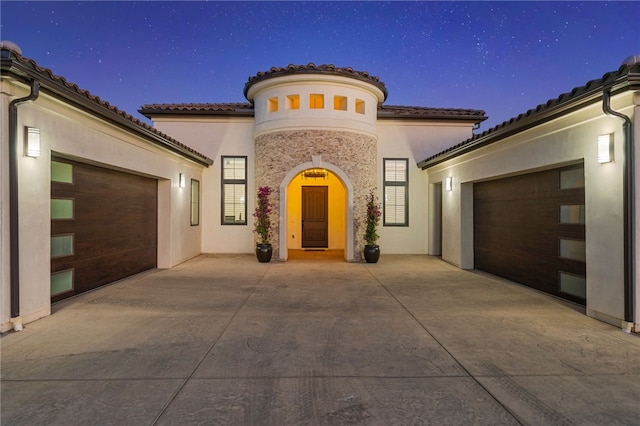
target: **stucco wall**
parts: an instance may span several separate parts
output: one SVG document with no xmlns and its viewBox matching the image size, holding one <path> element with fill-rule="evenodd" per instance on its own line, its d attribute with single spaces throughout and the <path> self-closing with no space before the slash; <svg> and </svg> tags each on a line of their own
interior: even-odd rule
<svg viewBox="0 0 640 426">
<path fill-rule="evenodd" d="M 557 167 L 567 164 L 584 161 L 585 175 L 585 191 L 587 290 L 587 314 L 618 325 L 623 316 L 623 283 L 622 156 L 623 139 L 621 120 L 603 115 L 600 104 L 595 104 L 493 144 L 428 169 L 427 173 L 431 184 L 441 184 L 447 176 L 453 177 L 453 191 L 442 193 L 442 255 L 444 260 L 464 268 L 473 268 L 473 182 Z M 600 165 L 597 160 L 597 136 L 614 132 L 615 144 L 615 162 Z M 612 99 L 613 108 L 628 115 L 634 113 L 629 103 L 632 97 L 628 94 Z"/>
<path fill-rule="evenodd" d="M 449 146 L 471 137 L 472 133 L 472 124 L 468 124 L 440 122 L 425 122 L 402 120 L 394 120 L 387 119 L 378 121 L 378 131 L 379 137 L 378 148 L 377 185 L 379 197 L 383 195 L 383 158 L 408 158 L 409 166 L 409 226 L 405 227 L 391 226 L 380 226 L 380 243 L 382 253 L 397 254 L 426 254 L 428 250 L 429 233 L 428 222 L 429 213 L 428 209 L 429 191 L 428 179 L 424 173 L 417 167 L 417 163 Z"/>
<path fill-rule="evenodd" d="M 384 96 L 380 89 L 368 82 L 343 76 L 327 74 L 307 74 L 303 73 L 276 77 L 264 80 L 253 85 L 248 92 L 248 98 L 254 102 L 255 110 L 255 136 L 274 131 L 291 130 L 324 129 L 355 131 L 375 136 L 376 130 L 377 105 L 383 101 Z M 324 96 L 324 107 L 319 109 L 311 108 L 309 100 L 311 94 L 319 94 Z M 336 109 L 334 103 L 334 96 L 346 97 L 346 110 Z M 287 108 L 287 96 L 299 96 L 299 108 Z M 278 99 L 278 111 L 271 111 L 268 107 L 269 99 Z M 364 102 L 364 109 L 362 113 L 356 111 L 356 100 Z"/>
<path fill-rule="evenodd" d="M 472 135 L 473 123 L 456 123 L 444 121 L 428 121 L 387 119 L 378 120 L 377 126 L 380 143 L 381 155 L 388 156 L 398 149 L 411 154 L 415 164 L 445 149 L 471 137 Z"/>
<path fill-rule="evenodd" d="M 299 111 L 282 111 L 281 115 L 273 120 L 286 128 L 269 133 L 257 134 L 252 117 L 154 117 L 154 127 L 214 159 L 214 165 L 203 173 L 203 236 L 202 251 L 210 253 L 250 253 L 254 251 L 253 223 L 251 217 L 255 204 L 255 196 L 263 168 L 276 172 L 281 180 L 293 167 L 312 161 L 311 155 L 320 155 L 323 162 L 332 164 L 346 172 L 362 166 L 363 153 L 376 155 L 374 167 L 367 166 L 370 180 L 369 187 L 374 188 L 381 202 L 383 189 L 382 178 L 383 158 L 409 158 L 409 227 L 379 227 L 382 253 L 427 253 L 428 186 L 426 177 L 416 165 L 421 160 L 472 135 L 472 125 L 439 121 L 427 122 L 387 119 L 372 123 L 379 136 L 377 143 L 372 143 L 374 150 L 359 151 L 358 144 L 348 143 L 343 148 L 340 144 L 353 138 L 372 141 L 375 136 L 352 130 L 342 131 L 349 123 L 334 118 L 336 113 L 360 116 L 352 111 L 310 110 L 306 107 Z M 249 220 L 247 225 L 221 225 L 220 155 L 248 156 L 247 209 Z M 324 129 L 292 129 L 300 124 L 293 119 L 298 112 L 304 115 L 312 112 L 324 117 L 330 126 Z M 265 94 L 279 96 L 294 89 L 301 94 L 331 89 L 343 94 L 351 94 L 353 90 L 343 86 L 304 88 L 279 86 Z M 265 153 L 256 151 L 259 141 L 270 140 L 275 133 L 285 142 L 275 144 L 275 149 Z M 360 245 L 361 231 L 351 231 L 353 241 Z M 300 241 L 294 237 L 294 241 L 288 240 L 288 246 L 295 248 Z M 277 189 L 282 182 L 271 180 L 270 186 Z M 368 94 L 354 92 L 353 97 L 367 98 Z M 271 115 L 262 111 L 263 120 L 269 120 Z M 354 207 L 363 206 L 362 201 L 354 200 Z M 360 259 L 360 250 L 356 247 L 356 259 Z M 333 162 L 334 157 L 340 159 L 340 165 Z M 342 240 L 337 246 L 348 246 Z M 295 226 L 290 220 L 285 226 Z M 289 238 L 296 232 L 287 232 Z M 265 100 L 261 91 L 259 99 Z M 283 253 L 276 254 L 284 259 Z M 376 105 L 373 98 L 370 105 Z M 350 182 L 357 188 L 356 182 Z"/>
<path fill-rule="evenodd" d="M 214 164 L 203 172 L 201 221 L 202 229 L 202 253 L 251 253 L 255 250 L 252 215 L 255 205 L 254 195 L 256 191 L 254 180 L 254 167 L 253 118 L 210 117 L 206 118 L 174 118 L 168 119 L 159 117 L 154 119 L 154 127 L 178 140 L 214 160 Z M 248 218 L 247 225 L 221 225 L 221 156 L 247 156 L 247 210 Z"/>
<path fill-rule="evenodd" d="M 50 314 L 50 161 L 52 153 L 78 161 L 159 179 L 158 244 L 158 267 L 170 267 L 200 253 L 201 235 L 199 228 L 190 226 L 190 189 L 178 187 L 178 173 L 184 173 L 189 183 L 191 178 L 202 180 L 202 166 L 153 145 L 121 129 L 97 120 L 92 116 L 69 107 L 41 93 L 37 101 L 23 104 L 18 107 L 18 149 L 20 265 L 20 294 L 21 314 L 25 323 Z M 3 238 L 2 261 L 3 269 L 1 290 L 2 310 L 0 317 L 3 332 L 9 328 L 10 311 L 8 303 L 10 292 L 10 281 L 4 266 L 9 262 L 8 258 L 5 213 L 9 208 L 5 190 L 5 180 L 3 175 Z M 25 126 L 39 128 L 41 133 L 41 155 L 37 158 L 27 157 L 23 155 Z M 9 97 L 23 97 L 29 92 L 26 87 L 2 80 L 3 105 L 7 105 Z M 3 125 L 2 142 L 3 152 L 8 152 L 8 132 Z M 5 169 L 6 159 L 2 156 L 3 174 Z"/>
</svg>

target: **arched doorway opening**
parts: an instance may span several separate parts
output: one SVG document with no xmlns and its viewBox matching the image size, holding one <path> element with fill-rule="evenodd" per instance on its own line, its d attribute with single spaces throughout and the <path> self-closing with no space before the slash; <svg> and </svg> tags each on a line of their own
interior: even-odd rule
<svg viewBox="0 0 640 426">
<path fill-rule="evenodd" d="M 313 161 L 301 164 L 289 171 L 280 185 L 280 228 L 279 250 L 280 260 L 288 260 L 290 250 L 327 250 L 334 253 L 338 250 L 343 252 L 345 261 L 353 261 L 353 188 L 348 178 L 344 172 L 330 163 L 323 163 L 320 158 L 314 156 Z M 309 215 L 309 209 L 322 209 L 322 203 L 326 203 L 326 224 Z M 322 239 L 323 232 L 327 240 Z"/>
</svg>

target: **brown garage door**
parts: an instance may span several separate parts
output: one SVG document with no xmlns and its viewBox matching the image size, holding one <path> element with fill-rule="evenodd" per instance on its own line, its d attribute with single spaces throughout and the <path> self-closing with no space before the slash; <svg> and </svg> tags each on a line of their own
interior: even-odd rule
<svg viewBox="0 0 640 426">
<path fill-rule="evenodd" d="M 581 165 L 562 168 L 474 184 L 474 260 L 476 268 L 581 304 L 586 304 L 585 224 L 584 215 L 584 171 Z"/>
<path fill-rule="evenodd" d="M 157 251 L 157 184 L 156 180 L 58 158 L 52 158 L 51 205 L 51 293 L 53 302 L 84 292 L 128 276 L 156 267 Z"/>
</svg>

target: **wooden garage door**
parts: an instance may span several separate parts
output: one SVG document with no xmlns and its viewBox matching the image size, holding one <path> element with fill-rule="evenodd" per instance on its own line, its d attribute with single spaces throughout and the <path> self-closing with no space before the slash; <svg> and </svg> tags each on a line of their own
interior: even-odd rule
<svg viewBox="0 0 640 426">
<path fill-rule="evenodd" d="M 131 275 L 156 267 L 157 251 L 157 184 L 156 180 L 53 157 L 52 161 L 51 206 L 51 285 L 53 302 L 78 294 Z"/>
<path fill-rule="evenodd" d="M 581 304 L 585 304 L 586 294 L 585 225 L 584 214 L 584 171 L 582 165 L 562 168 L 474 184 L 474 260 L 476 268 Z"/>
</svg>

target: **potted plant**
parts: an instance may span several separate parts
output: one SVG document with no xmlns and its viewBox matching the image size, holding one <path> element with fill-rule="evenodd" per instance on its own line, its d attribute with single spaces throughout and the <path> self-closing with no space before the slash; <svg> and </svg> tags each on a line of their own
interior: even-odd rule
<svg viewBox="0 0 640 426">
<path fill-rule="evenodd" d="M 365 239 L 364 256 L 367 263 L 377 263 L 380 255 L 380 250 L 377 241 L 379 237 L 377 230 L 381 216 L 380 205 L 373 190 L 372 189 L 366 198 L 366 205 L 367 209 L 366 214 L 366 225 L 364 239 Z"/>
<path fill-rule="evenodd" d="M 254 224 L 254 231 L 258 236 L 258 240 L 256 247 L 256 255 L 260 263 L 261 262 L 270 262 L 272 255 L 272 246 L 270 243 L 270 239 L 272 231 L 271 226 L 271 220 L 270 216 L 272 209 L 270 201 L 271 188 L 268 186 L 263 186 L 258 188 L 257 201 L 257 205 L 253 215 L 255 219 Z"/>
</svg>

